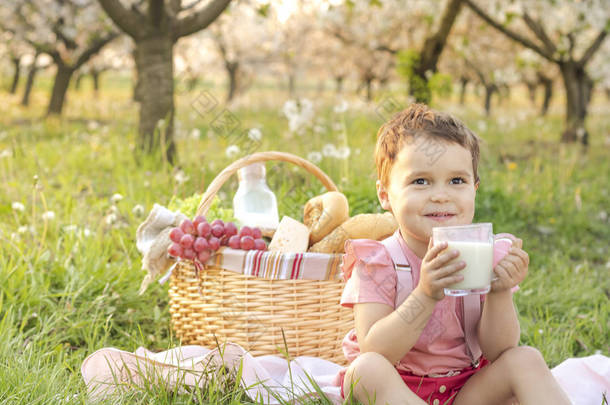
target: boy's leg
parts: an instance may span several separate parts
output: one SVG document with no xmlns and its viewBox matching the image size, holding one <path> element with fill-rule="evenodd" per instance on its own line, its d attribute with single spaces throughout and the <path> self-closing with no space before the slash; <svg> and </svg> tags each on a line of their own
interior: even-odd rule
<svg viewBox="0 0 610 405">
<path fill-rule="evenodd" d="M 408 388 L 392 364 L 383 356 L 375 352 L 367 352 L 359 355 L 351 364 L 348 368 L 345 375 L 343 388 L 346 399 L 349 395 L 352 380 L 354 383 L 353 394 L 356 399 L 366 405 L 371 404 L 385 405 L 383 404 L 398 405 L 425 405 L 427 404 Z"/>
<path fill-rule="evenodd" d="M 518 403 L 522 405 L 552 404 L 561 405 L 569 405 L 570 401 L 553 376 L 538 349 L 526 346 L 519 346 L 505 351 L 493 362 L 483 368 L 470 378 L 456 396 L 454 405 L 464 405 L 509 404 L 518 399 Z"/>
</svg>

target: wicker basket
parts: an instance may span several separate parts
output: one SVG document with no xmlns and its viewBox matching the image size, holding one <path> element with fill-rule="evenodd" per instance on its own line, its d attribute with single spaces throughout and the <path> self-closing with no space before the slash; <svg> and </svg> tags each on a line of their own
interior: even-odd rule
<svg viewBox="0 0 610 405">
<path fill-rule="evenodd" d="M 273 354 L 280 355 L 287 347 L 289 356 L 312 356 L 322 358 L 343 365 L 347 364 L 341 348 L 341 340 L 354 325 L 353 311 L 339 305 L 344 283 L 342 279 L 328 280 L 278 280 L 240 274 L 210 265 L 197 275 L 193 263 L 181 262 L 174 268 L 170 281 L 170 310 L 173 328 L 183 344 L 197 344 L 215 348 L 217 342 L 230 341 L 240 345 L 254 356 Z M 210 184 L 202 198 L 196 215 L 205 215 L 214 197 L 226 180 L 240 168 L 255 162 L 273 160 L 289 162 L 302 167 L 317 177 L 330 192 L 338 190 L 332 180 L 315 165 L 297 156 L 281 152 L 270 151 L 252 154 L 236 161 L 224 169 Z M 286 347 L 282 334 L 283 329 Z"/>
</svg>

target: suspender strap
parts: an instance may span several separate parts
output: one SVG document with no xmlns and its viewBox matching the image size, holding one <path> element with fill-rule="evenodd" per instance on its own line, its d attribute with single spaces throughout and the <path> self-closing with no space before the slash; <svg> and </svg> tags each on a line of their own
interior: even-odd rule
<svg viewBox="0 0 610 405">
<path fill-rule="evenodd" d="M 473 365 L 480 357 L 482 352 L 478 343 L 477 330 L 477 324 L 480 317 L 481 310 L 480 301 L 480 297 L 477 293 L 473 295 L 467 295 L 463 297 L 463 312 L 465 339 Z"/>
</svg>

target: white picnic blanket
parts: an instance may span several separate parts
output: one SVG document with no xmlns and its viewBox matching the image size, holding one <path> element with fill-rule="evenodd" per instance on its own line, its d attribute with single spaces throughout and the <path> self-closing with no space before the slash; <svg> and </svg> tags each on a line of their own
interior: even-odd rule
<svg viewBox="0 0 610 405">
<path fill-rule="evenodd" d="M 132 353 L 113 348 L 103 348 L 88 356 L 82 364 L 81 372 L 88 389 L 91 399 L 98 399 L 121 389 L 133 389 L 133 385 L 142 387 L 154 381 L 171 389 L 180 387 L 184 384 L 191 386 L 204 386 L 210 376 L 203 371 L 223 364 L 236 375 L 241 364 L 242 371 L 241 386 L 251 398 L 257 401 L 262 400 L 264 404 L 279 404 L 278 396 L 286 401 L 302 399 L 318 395 L 312 379 L 322 392 L 336 405 L 342 404 L 338 374 L 343 366 L 323 359 L 306 356 L 295 357 L 290 363 L 280 356 L 270 355 L 253 357 L 237 344 L 230 342 L 222 346 L 222 352 L 217 348 L 212 350 L 202 346 L 184 346 L 157 353 L 141 348 Z M 597 354 L 588 357 L 571 358 L 554 367 L 551 371 L 574 405 L 601 405 L 603 396 L 610 399 L 610 358 Z"/>
</svg>

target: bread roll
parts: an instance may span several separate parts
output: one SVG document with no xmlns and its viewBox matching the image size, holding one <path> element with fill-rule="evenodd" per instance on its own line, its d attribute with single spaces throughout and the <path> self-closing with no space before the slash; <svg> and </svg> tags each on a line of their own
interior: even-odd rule
<svg viewBox="0 0 610 405">
<path fill-rule="evenodd" d="M 317 243 L 334 230 L 338 226 L 349 219 L 349 207 L 347 198 L 342 193 L 333 191 L 314 197 L 307 202 L 304 207 L 303 223 L 310 229 L 310 245 Z"/>
</svg>

